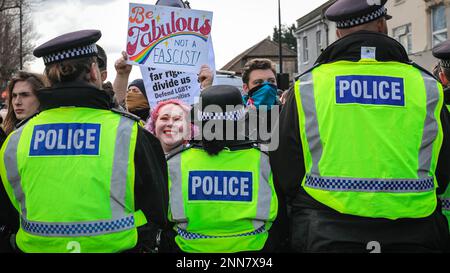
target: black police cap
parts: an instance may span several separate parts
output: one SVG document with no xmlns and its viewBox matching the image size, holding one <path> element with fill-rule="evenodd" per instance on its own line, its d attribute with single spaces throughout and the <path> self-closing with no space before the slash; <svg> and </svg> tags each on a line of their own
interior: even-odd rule
<svg viewBox="0 0 450 273">
<path fill-rule="evenodd" d="M 450 68 L 450 40 L 448 40 L 446 41 L 441 43 L 435 47 L 433 48 L 432 52 L 433 56 L 441 60 L 441 66 L 446 68 Z"/>
<path fill-rule="evenodd" d="M 34 50 L 33 53 L 35 57 L 43 57 L 44 62 L 46 65 L 70 59 L 74 59 L 82 57 L 97 56 L 98 52 L 95 42 L 99 40 L 102 34 L 99 30 L 80 30 L 82 31 L 71 32 L 57 37 L 41 45 Z"/>
<path fill-rule="evenodd" d="M 214 85 L 216 86 L 211 86 L 202 91 L 200 96 L 201 106 L 198 104 L 193 107 L 193 120 L 205 121 L 212 120 L 235 121 L 242 120 L 245 116 L 245 108 L 241 94 L 241 92 L 236 87 L 229 85 Z"/>
<path fill-rule="evenodd" d="M 384 6 L 388 0 L 337 0 L 327 9 L 325 15 L 327 19 L 336 23 L 337 28 L 349 28 L 364 24 L 373 21 L 382 17 L 386 17 L 387 20 L 393 18 L 389 15 L 387 15 L 387 10 Z"/>
<path fill-rule="evenodd" d="M 158 0 L 155 5 L 168 6 L 173 7 L 184 8 L 188 8 L 185 3 L 181 0 Z"/>
</svg>

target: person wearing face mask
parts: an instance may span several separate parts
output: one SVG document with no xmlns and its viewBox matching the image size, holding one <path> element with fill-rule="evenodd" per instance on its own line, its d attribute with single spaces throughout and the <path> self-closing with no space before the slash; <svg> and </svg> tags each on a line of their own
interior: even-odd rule
<svg viewBox="0 0 450 273">
<path fill-rule="evenodd" d="M 125 98 L 126 108 L 129 112 L 139 117 L 144 121 L 148 120 L 150 107 L 148 101 L 144 83 L 142 79 L 136 79 L 130 83 L 128 87 L 128 91 Z"/>
<path fill-rule="evenodd" d="M 145 87 L 142 80 L 137 80 L 128 85 L 129 76 L 132 70 L 132 65 L 128 64 L 128 56 L 126 52 L 122 51 L 120 56 L 115 63 L 116 76 L 113 85 L 114 94 L 118 104 L 132 113 L 139 116 L 145 122 L 149 116 L 148 110 L 146 114 L 144 108 L 149 109 L 147 95 L 145 92 Z M 213 74 L 211 69 L 207 64 L 203 64 L 198 74 L 198 80 L 200 84 L 200 88 L 203 89 L 211 85 L 213 81 Z M 175 0 L 158 0 L 154 5 L 190 9 L 189 1 Z M 137 89 L 130 90 L 130 86 L 135 86 Z M 136 92 L 128 92 L 130 91 L 136 91 Z M 138 88 L 140 92 L 137 91 Z"/>
<path fill-rule="evenodd" d="M 243 100 L 247 107 L 248 112 L 246 116 L 246 135 L 252 140 L 256 140 L 265 143 L 270 141 L 271 126 L 274 125 L 273 119 L 276 119 L 277 115 L 272 115 L 272 113 L 279 112 L 281 104 L 277 95 L 278 91 L 277 86 L 275 65 L 271 60 L 265 59 L 254 59 L 247 62 L 244 67 L 242 75 L 243 83 L 243 89 L 244 93 Z"/>
</svg>

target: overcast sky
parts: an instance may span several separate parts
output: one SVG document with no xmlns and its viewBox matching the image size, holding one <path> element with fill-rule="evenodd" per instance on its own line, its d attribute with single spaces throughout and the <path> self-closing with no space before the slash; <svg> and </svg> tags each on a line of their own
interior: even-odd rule
<svg viewBox="0 0 450 273">
<path fill-rule="evenodd" d="M 45 0 L 44 4 L 38 6 L 33 9 L 33 21 L 38 38 L 34 44 L 37 46 L 59 35 L 69 32 L 84 29 L 100 29 L 103 35 L 98 44 L 104 48 L 108 56 L 108 80 L 112 81 L 115 77 L 114 62 L 125 47 L 127 26 L 128 6 L 130 2 L 134 3 L 155 4 L 156 0 L 145 1 L 139 0 L 132 1 L 126 0 Z M 278 0 L 190 0 L 191 8 L 199 10 L 213 11 L 212 35 L 215 54 L 216 68 L 219 69 L 236 56 L 260 41 L 273 34 L 273 27 L 278 25 Z M 326 0 L 281 0 L 281 10 L 282 24 L 292 25 L 298 19 L 326 2 Z M 36 72 L 42 72 L 44 68 L 42 59 L 38 59 L 31 63 L 29 69 Z M 140 70 L 134 66 L 130 81 L 140 76 Z"/>
</svg>

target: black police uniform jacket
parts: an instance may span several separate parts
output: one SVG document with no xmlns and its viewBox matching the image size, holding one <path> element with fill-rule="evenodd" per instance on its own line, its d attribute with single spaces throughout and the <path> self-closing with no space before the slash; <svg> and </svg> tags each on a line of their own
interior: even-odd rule
<svg viewBox="0 0 450 273">
<path fill-rule="evenodd" d="M 449 106 L 450 106 L 450 87 L 446 87 L 444 90 L 444 100 L 446 105 Z"/>
<path fill-rule="evenodd" d="M 279 145 L 278 149 L 270 153 L 270 160 L 274 176 L 274 182 L 286 197 L 289 207 L 296 208 L 300 210 L 306 209 L 319 210 L 334 213 L 338 219 L 341 215 L 330 208 L 320 203 L 307 194 L 305 190 L 301 187 L 302 180 L 305 175 L 305 167 L 299 129 L 298 112 L 294 92 L 291 91 L 287 96 L 286 102 L 280 114 L 279 131 Z M 343 60 L 348 61 L 359 61 L 361 57 L 361 47 L 367 46 L 376 47 L 376 59 L 379 61 L 395 61 L 414 65 L 423 70 L 416 65 L 411 63 L 405 50 L 402 45 L 395 40 L 383 34 L 367 31 L 360 31 L 344 37 L 340 39 L 328 47 L 319 57 L 314 66 L 311 70 L 304 72 L 308 73 L 315 67 L 319 65 Z M 450 119 L 448 111 L 443 107 L 441 114 L 442 125 L 444 132 L 444 139 L 437 165 L 436 175 L 439 185 L 438 194 L 444 192 L 450 178 Z M 303 240 L 292 231 L 291 240 L 295 246 L 297 240 Z M 377 221 L 382 222 L 386 219 L 381 220 L 371 219 L 376 229 Z M 438 205 L 437 211 L 440 211 L 440 206 Z M 355 218 L 347 218 L 349 221 Z"/>
<path fill-rule="evenodd" d="M 167 166 L 163 150 L 158 139 L 142 127 L 138 126 L 136 146 L 134 158 L 135 166 L 135 209 L 143 211 L 147 218 L 148 224 L 138 228 L 138 242 L 135 248 L 129 251 L 147 252 L 152 251 L 156 246 L 156 238 L 162 229 L 159 251 L 163 252 L 170 251 L 174 245 L 172 226 L 167 217 L 168 207 L 168 187 Z M 38 95 L 42 111 L 63 106 L 85 107 L 94 109 L 111 110 L 111 100 L 106 92 L 84 82 L 74 82 L 55 85 L 51 88 L 39 90 Z M 19 215 L 12 205 L 2 184 L 0 190 L 0 252 L 11 251 L 9 240 L 10 234 L 17 232 L 19 225 Z M 120 113 L 124 115 L 139 120 L 128 113 Z"/>
</svg>

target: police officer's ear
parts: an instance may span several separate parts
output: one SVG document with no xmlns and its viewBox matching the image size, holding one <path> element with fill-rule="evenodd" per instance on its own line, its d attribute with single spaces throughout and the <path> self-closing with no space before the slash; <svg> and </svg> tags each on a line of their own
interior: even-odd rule
<svg viewBox="0 0 450 273">
<path fill-rule="evenodd" d="M 439 78 L 442 84 L 442 85 L 447 86 L 449 83 L 449 81 L 445 75 L 445 73 L 441 71 L 439 73 Z"/>
<path fill-rule="evenodd" d="M 243 84 L 243 90 L 246 95 L 250 89 L 249 88 L 248 84 L 244 83 Z"/>
<path fill-rule="evenodd" d="M 338 27 L 337 29 L 336 27 L 336 37 L 339 39 L 343 37 L 343 35 Z"/>
<path fill-rule="evenodd" d="M 95 62 L 93 62 L 92 64 L 91 62 L 89 76 L 91 83 L 95 84 L 97 87 L 101 86 L 102 81 L 102 77 L 97 63 Z"/>
<path fill-rule="evenodd" d="M 106 81 L 107 77 L 107 70 L 102 70 L 104 71 L 100 71 L 101 77 L 101 81 L 104 82 Z"/>
<path fill-rule="evenodd" d="M 383 18 L 385 17 L 381 18 L 376 21 L 377 27 L 377 32 L 382 33 L 386 35 L 388 35 L 388 31 L 387 22 L 385 18 Z"/>
</svg>

